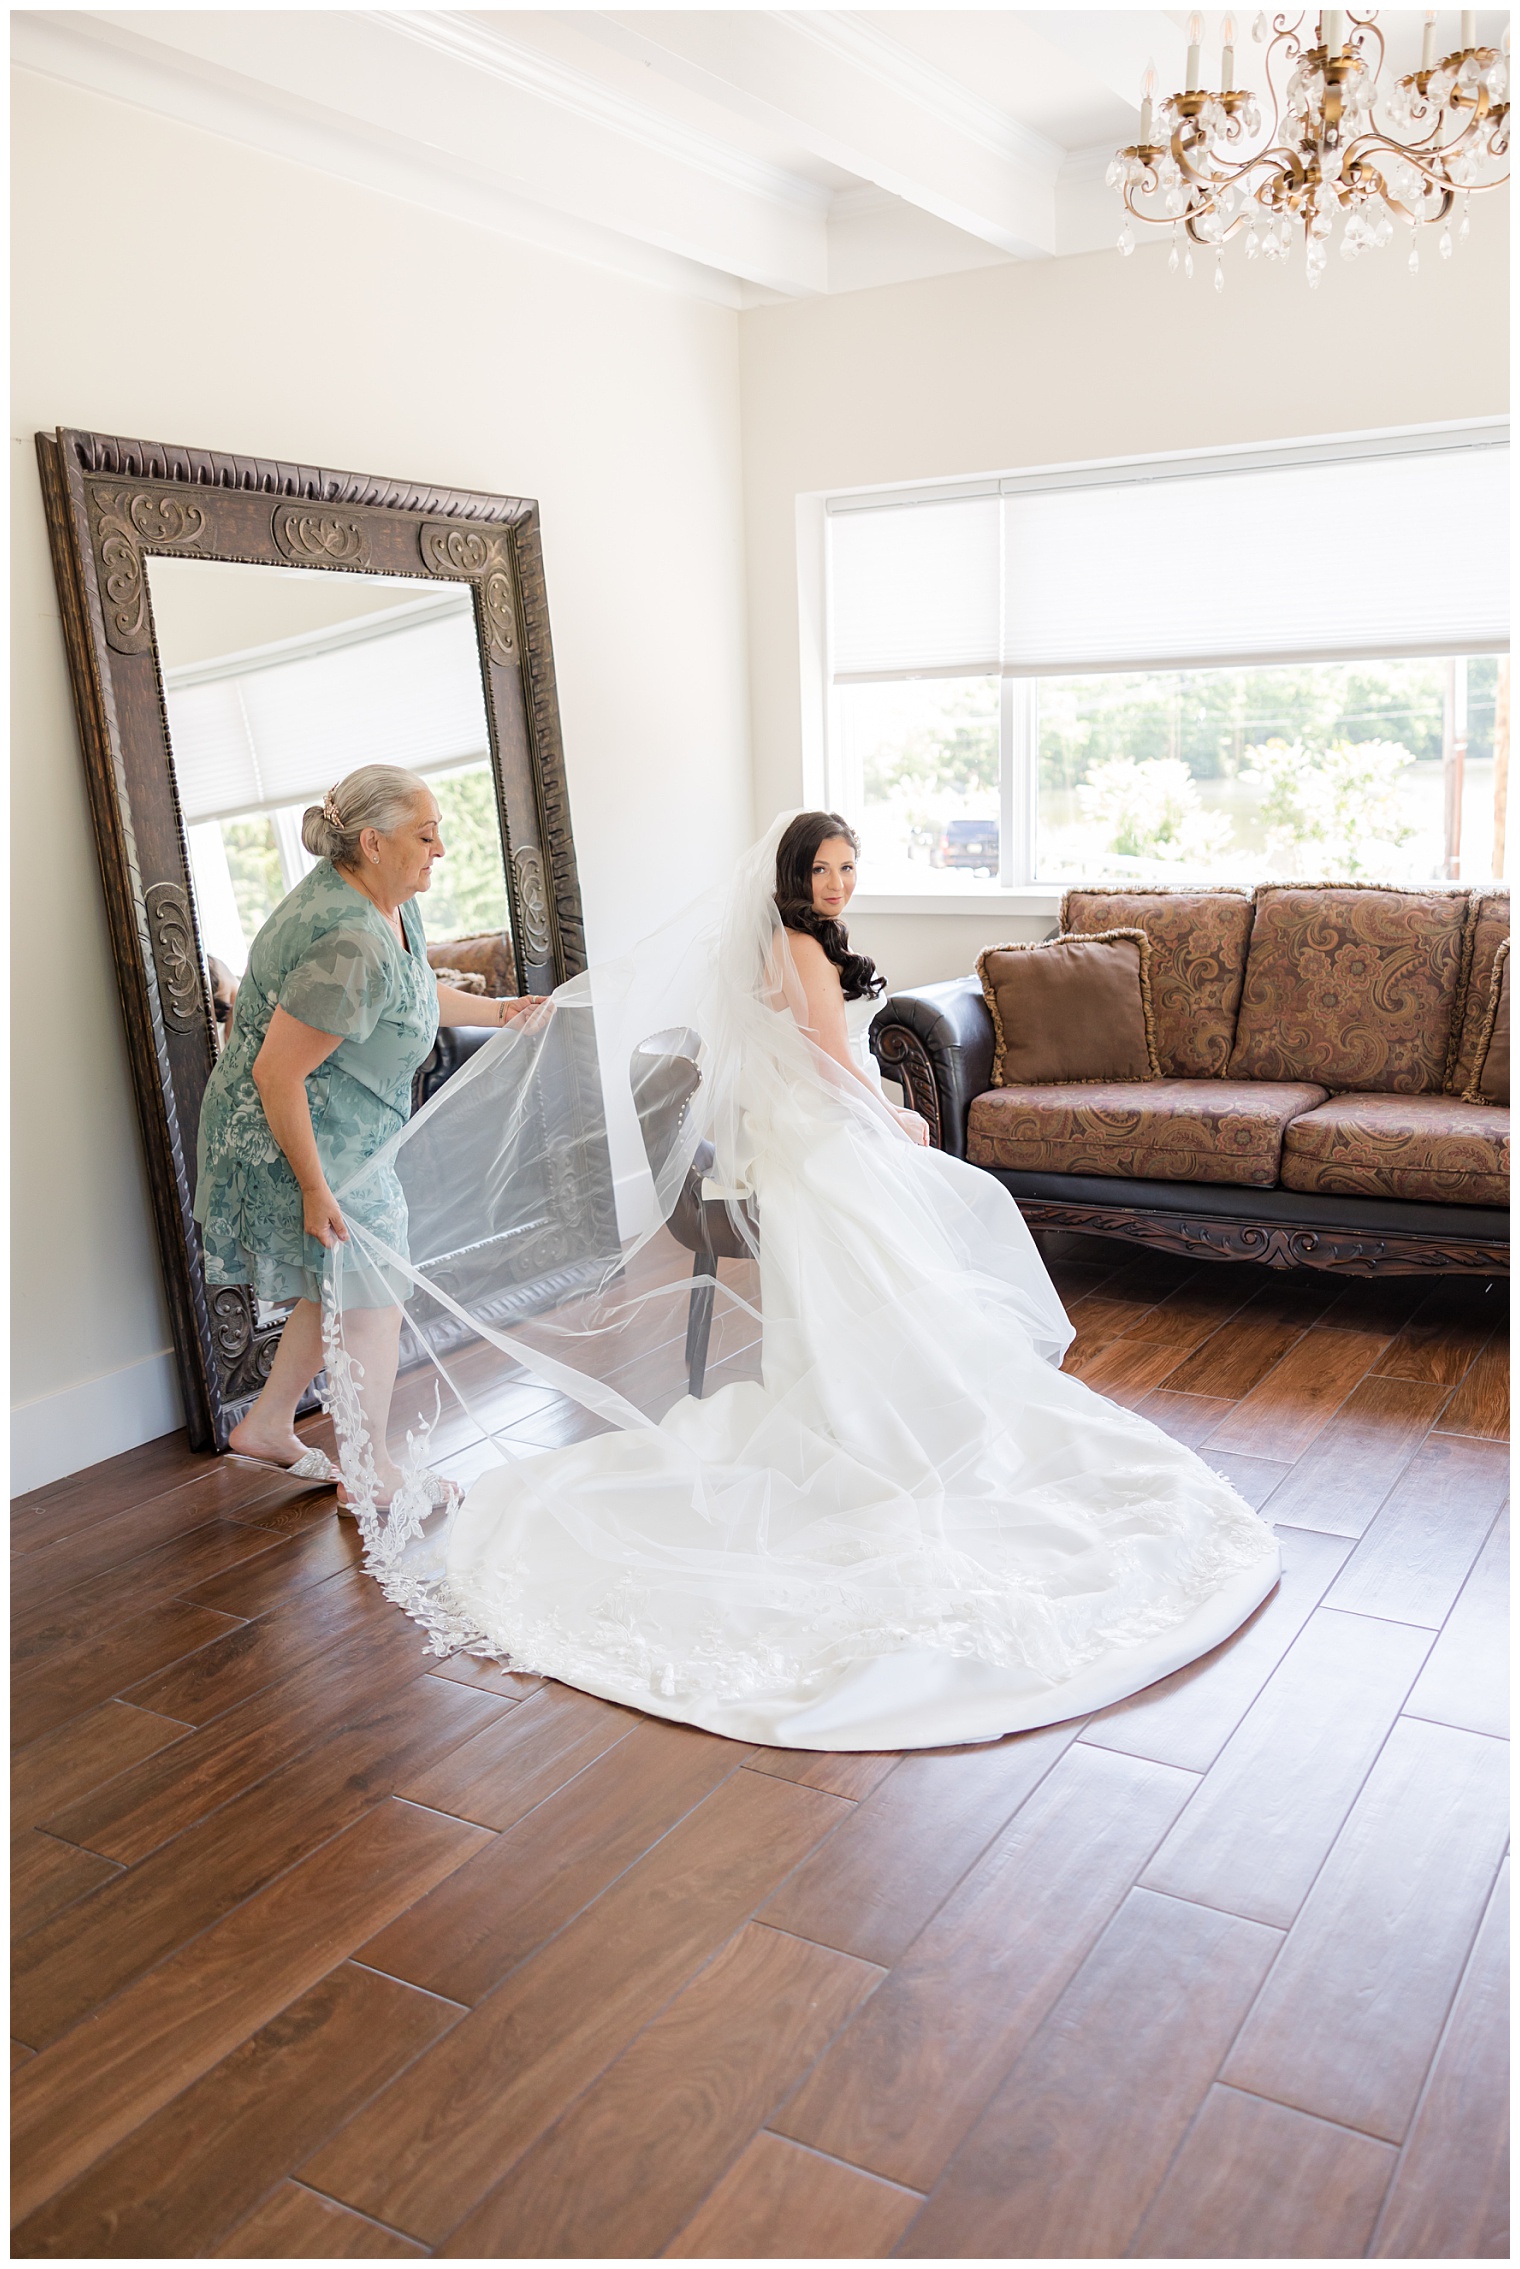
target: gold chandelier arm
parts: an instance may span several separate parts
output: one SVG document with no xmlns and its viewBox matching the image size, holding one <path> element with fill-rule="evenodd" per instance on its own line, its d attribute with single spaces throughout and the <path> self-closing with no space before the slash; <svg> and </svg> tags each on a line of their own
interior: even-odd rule
<svg viewBox="0 0 1520 2269">
<path fill-rule="evenodd" d="M 1422 167 L 1426 158 L 1439 159 L 1463 149 L 1481 137 L 1481 128 L 1494 109 L 1487 89 L 1480 86 L 1473 113 L 1456 136 L 1445 142 L 1438 140 L 1444 121 L 1444 114 L 1438 114 L 1430 130 L 1416 142 L 1407 143 L 1375 124 L 1346 147 L 1347 161 L 1367 143 L 1383 148 Z"/>
<path fill-rule="evenodd" d="M 1274 75 L 1274 60 L 1288 65 L 1302 50 L 1298 35 L 1304 20 L 1303 14 L 1297 15 L 1290 26 L 1285 15 L 1279 14 L 1273 22 L 1273 38 L 1266 48 L 1263 60 L 1263 75 L 1271 101 L 1272 115 L 1269 133 L 1275 140 L 1284 116 L 1284 89 L 1280 88 Z"/>
<path fill-rule="evenodd" d="M 1359 16 L 1348 11 L 1348 23 L 1357 32 L 1370 35 L 1377 43 L 1378 52 L 1376 64 L 1370 67 L 1374 86 L 1380 83 L 1383 67 L 1386 60 L 1386 41 L 1374 13 Z M 1363 58 L 1364 68 L 1368 68 L 1367 60 Z"/>
<path fill-rule="evenodd" d="M 1203 250 L 1216 250 L 1235 237 L 1253 219 L 1252 208 L 1248 205 L 1222 226 L 1218 234 L 1206 238 L 1198 233 L 1195 223 L 1198 216 L 1190 215 L 1183 224 L 1185 232 L 1192 242 Z"/>
<path fill-rule="evenodd" d="M 1207 136 L 1196 132 L 1187 143 L 1184 138 L 1192 121 L 1179 121 L 1174 129 L 1171 141 L 1171 154 L 1183 179 L 1205 190 L 1213 189 L 1211 175 L 1197 171 L 1189 151 L 1201 151 L 1206 159 L 1208 154 Z"/>
<path fill-rule="evenodd" d="M 1434 139 L 1440 125 L 1421 141 L 1409 145 L 1374 127 L 1347 146 L 1344 162 L 1345 175 L 1367 168 L 1377 173 L 1385 201 L 1407 218 L 1433 222 L 1444 218 L 1451 208 L 1455 194 L 1502 186 L 1509 176 L 1490 182 L 1466 184 L 1451 181 L 1450 158 L 1487 143 L 1489 154 L 1498 157 L 1503 154 L 1494 148 L 1494 138 L 1503 117 L 1490 102 L 1486 89 L 1481 89 L 1472 116 L 1458 135 L 1443 143 Z M 1380 163 L 1390 159 L 1410 165 L 1444 202 L 1437 214 L 1415 216 L 1390 192 Z"/>
</svg>

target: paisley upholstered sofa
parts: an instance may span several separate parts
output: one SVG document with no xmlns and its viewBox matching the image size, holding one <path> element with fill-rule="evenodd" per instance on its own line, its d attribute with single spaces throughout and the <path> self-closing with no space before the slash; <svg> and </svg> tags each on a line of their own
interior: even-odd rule
<svg viewBox="0 0 1520 2269">
<path fill-rule="evenodd" d="M 993 1085 L 1004 1062 L 1002 1032 L 977 975 L 889 996 L 871 1023 L 870 1044 L 885 1076 L 897 1080 L 940 1146 L 996 1174 L 1032 1223 L 1074 1228 L 1197 1256 L 1323 1267 L 1359 1274 L 1425 1269 L 1496 1273 L 1508 1268 L 1508 892 L 1498 887 L 1406 889 L 1329 885 L 1264 885 L 1255 890 L 1070 890 L 1061 906 L 1061 935 L 1143 938 L 1151 1075 L 1139 1078 Z M 1005 958 L 1005 980 L 1018 984 L 1019 963 Z"/>
</svg>

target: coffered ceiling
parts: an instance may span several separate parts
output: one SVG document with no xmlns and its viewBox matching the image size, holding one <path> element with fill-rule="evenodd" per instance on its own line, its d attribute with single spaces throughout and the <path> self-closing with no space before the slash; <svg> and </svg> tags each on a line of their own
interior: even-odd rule
<svg viewBox="0 0 1520 2269">
<path fill-rule="evenodd" d="M 734 306 L 853 289 L 1008 260 L 1042 259 L 1112 245 L 1120 216 L 1102 177 L 1115 146 L 1136 133 L 1141 72 L 1154 59 L 1164 88 L 1182 82 L 1185 10 L 958 10 L 879 11 L 330 10 L 22 11 L 11 17 L 16 62 L 490 228 Z M 1382 18 L 1399 45 L 1418 38 L 1418 13 Z M 1219 12 L 1205 19 L 1217 46 Z"/>
</svg>

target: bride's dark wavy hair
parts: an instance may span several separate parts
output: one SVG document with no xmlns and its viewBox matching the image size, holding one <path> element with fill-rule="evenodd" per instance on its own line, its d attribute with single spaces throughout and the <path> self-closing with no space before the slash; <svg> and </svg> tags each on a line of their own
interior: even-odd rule
<svg viewBox="0 0 1520 2269">
<path fill-rule="evenodd" d="M 874 997 L 885 989 L 885 981 L 868 955 L 851 952 L 844 925 L 821 914 L 813 904 L 812 866 L 821 843 L 838 837 L 847 840 L 858 857 L 860 844 L 854 830 L 837 814 L 818 811 L 800 813 L 785 829 L 777 848 L 775 902 L 784 927 L 813 937 L 839 972 L 845 1001 Z"/>
</svg>

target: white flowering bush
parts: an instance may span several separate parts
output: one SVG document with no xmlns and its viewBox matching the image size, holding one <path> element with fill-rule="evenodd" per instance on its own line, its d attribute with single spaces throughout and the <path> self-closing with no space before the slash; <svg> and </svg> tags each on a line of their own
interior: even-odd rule
<svg viewBox="0 0 1520 2269">
<path fill-rule="evenodd" d="M 1408 816 L 1404 793 L 1405 777 L 1414 760 L 1409 750 L 1399 743 L 1375 740 L 1360 742 L 1337 741 L 1325 746 L 1277 741 L 1248 749 L 1243 777 L 1259 787 L 1268 855 L 1275 872 L 1294 879 L 1388 877 L 1398 874 L 1401 852 L 1419 832 Z"/>
<path fill-rule="evenodd" d="M 1127 858 L 1160 860 L 1169 863 L 1206 864 L 1229 847 L 1233 833 L 1229 818 L 1205 812 L 1197 785 L 1184 763 L 1174 757 L 1139 761 L 1116 757 L 1095 765 L 1076 792 L 1079 806 L 1103 850 Z"/>
</svg>

